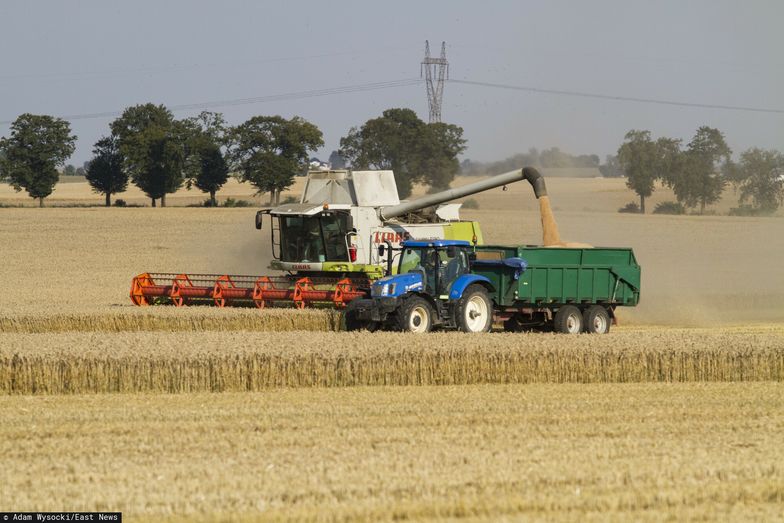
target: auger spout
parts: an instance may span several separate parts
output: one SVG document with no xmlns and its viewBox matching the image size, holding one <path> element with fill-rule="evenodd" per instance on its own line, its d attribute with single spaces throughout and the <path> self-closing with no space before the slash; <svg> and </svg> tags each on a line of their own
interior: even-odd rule
<svg viewBox="0 0 784 523">
<path fill-rule="evenodd" d="M 378 212 L 380 219 L 387 220 L 429 207 L 502 186 L 523 180 L 527 180 L 532 185 L 536 198 L 547 195 L 544 178 L 534 167 L 525 167 L 459 187 L 443 191 L 396 205 L 379 208 Z"/>
</svg>

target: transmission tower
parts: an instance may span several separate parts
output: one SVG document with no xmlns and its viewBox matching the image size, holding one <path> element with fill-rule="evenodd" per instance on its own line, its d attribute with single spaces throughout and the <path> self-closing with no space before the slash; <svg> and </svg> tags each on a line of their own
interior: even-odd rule
<svg viewBox="0 0 784 523">
<path fill-rule="evenodd" d="M 421 64 L 421 68 L 420 75 L 425 77 L 429 109 L 429 123 L 441 122 L 441 110 L 444 86 L 444 80 L 448 79 L 449 65 L 446 57 L 445 42 L 442 42 L 441 53 L 440 59 L 431 57 L 430 52 L 429 41 L 425 41 L 425 57 Z"/>
</svg>

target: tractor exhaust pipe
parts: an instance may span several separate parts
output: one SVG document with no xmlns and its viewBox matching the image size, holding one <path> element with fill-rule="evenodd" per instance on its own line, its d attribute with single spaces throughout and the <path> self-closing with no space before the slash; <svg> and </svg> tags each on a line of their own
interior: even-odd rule
<svg viewBox="0 0 784 523">
<path fill-rule="evenodd" d="M 538 171 L 538 170 L 532 167 L 524 167 L 522 170 L 523 178 L 529 182 L 534 190 L 535 196 L 538 199 L 543 196 L 547 196 L 547 192 L 544 178 Z"/>
</svg>

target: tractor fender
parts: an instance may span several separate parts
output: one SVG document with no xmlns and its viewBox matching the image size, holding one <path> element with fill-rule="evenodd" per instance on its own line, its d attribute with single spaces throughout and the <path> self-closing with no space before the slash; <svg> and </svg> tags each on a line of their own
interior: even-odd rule
<svg viewBox="0 0 784 523">
<path fill-rule="evenodd" d="M 459 276 L 452 285 L 450 290 L 449 297 L 450 300 L 459 300 L 462 296 L 464 291 L 469 285 L 477 283 L 482 285 L 487 288 L 490 292 L 494 292 L 495 290 L 489 279 L 483 276 L 472 274 Z"/>
</svg>

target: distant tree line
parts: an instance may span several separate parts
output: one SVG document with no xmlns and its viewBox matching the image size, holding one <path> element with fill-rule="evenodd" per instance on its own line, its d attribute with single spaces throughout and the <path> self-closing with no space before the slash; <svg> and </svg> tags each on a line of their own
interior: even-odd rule
<svg viewBox="0 0 784 523">
<path fill-rule="evenodd" d="M 738 161 L 734 163 L 731 157 L 732 152 L 719 129 L 703 126 L 698 129 L 690 142 L 684 146 L 681 140 L 663 137 L 654 140 L 648 130 L 631 130 L 626 134 L 624 143 L 619 147 L 617 159 L 620 167 L 627 177 L 626 185 L 640 197 L 639 212 L 646 213 L 645 200 L 653 194 L 657 181 L 671 188 L 675 194 L 678 206 L 667 203 L 667 209 L 699 209 L 700 215 L 705 212 L 706 207 L 717 202 L 728 185 L 733 185 L 739 192 L 739 207 L 733 210 L 733 214 L 772 214 L 784 201 L 784 157 L 777 151 L 753 148 L 741 153 Z"/>
<path fill-rule="evenodd" d="M 307 170 L 309 153 L 324 145 L 322 133 L 314 124 L 296 116 L 288 120 L 280 116 L 254 116 L 238 126 L 228 126 L 220 113 L 202 112 L 199 116 L 177 120 L 165 106 L 148 103 L 127 108 L 109 127 L 109 133 L 94 144 L 92 159 L 79 168 L 67 164 L 62 170 L 63 176 L 83 175 L 95 192 L 105 196 L 105 205 L 110 206 L 112 195 L 121 194 L 131 182 L 149 197 L 153 207 L 166 205 L 166 196 L 183 187 L 195 187 L 209 195 L 208 205 L 217 206 L 216 195 L 232 173 L 239 181 L 251 183 L 260 193 L 270 193 L 270 202 L 279 203 L 281 193 L 293 185 L 295 176 Z M 352 129 L 340 142 L 341 149 L 331 154 L 332 168 L 393 169 L 401 197 L 408 197 L 415 183 L 424 183 L 435 191 L 448 187 L 459 168 L 457 156 L 465 150 L 462 127 L 444 123 L 426 124 L 411 109 L 388 109 L 380 116 Z M 46 115 L 23 114 L 12 124 L 10 136 L 0 140 L 0 179 L 7 179 L 16 190 L 24 190 L 42 206 L 58 182 L 61 168 L 74 151 L 76 138 L 67 121 Z"/>
<path fill-rule="evenodd" d="M 540 151 L 536 148 L 530 148 L 527 153 L 519 153 L 500 161 L 485 163 L 472 161 L 468 159 L 462 161 L 460 168 L 460 174 L 471 176 L 478 176 L 499 174 L 528 166 L 548 168 L 601 168 L 599 155 L 574 155 L 561 151 L 557 146 Z"/>
</svg>

